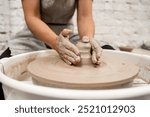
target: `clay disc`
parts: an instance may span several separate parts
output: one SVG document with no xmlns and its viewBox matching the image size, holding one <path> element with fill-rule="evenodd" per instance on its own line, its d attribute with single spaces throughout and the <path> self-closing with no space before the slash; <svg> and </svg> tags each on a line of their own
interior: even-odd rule
<svg viewBox="0 0 150 117">
<path fill-rule="evenodd" d="M 37 59 L 32 62 L 28 65 L 28 70 L 32 77 L 34 82 L 37 84 L 46 86 L 55 87 L 81 89 L 93 89 L 110 88 L 122 85 L 133 81 L 133 80 L 139 72 L 139 68 L 135 65 L 127 61 L 120 57 L 102 53 L 102 58 L 101 56 L 102 61 L 101 65 L 97 66 L 95 66 L 92 64 L 83 65 L 79 66 L 71 66 L 62 61 L 56 52 L 51 51 L 55 53 L 50 56 L 45 57 Z"/>
</svg>

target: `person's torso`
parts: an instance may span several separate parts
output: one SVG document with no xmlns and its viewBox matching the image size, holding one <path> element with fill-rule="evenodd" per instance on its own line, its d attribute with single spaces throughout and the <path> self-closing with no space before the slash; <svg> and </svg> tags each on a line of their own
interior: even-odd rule
<svg viewBox="0 0 150 117">
<path fill-rule="evenodd" d="M 53 24 L 67 24 L 71 23 L 71 20 L 73 15 L 75 11 L 76 5 L 76 1 L 78 0 L 41 0 L 41 13 L 42 19 L 45 23 L 50 24 L 48 23 Z"/>
</svg>

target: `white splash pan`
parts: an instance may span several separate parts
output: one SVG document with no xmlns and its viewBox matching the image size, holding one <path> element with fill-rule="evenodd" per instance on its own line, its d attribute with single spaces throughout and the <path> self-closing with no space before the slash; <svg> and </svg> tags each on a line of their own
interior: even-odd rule
<svg viewBox="0 0 150 117">
<path fill-rule="evenodd" d="M 90 90 L 83 90 L 67 89 L 48 87 L 40 86 L 33 84 L 31 79 L 29 76 L 25 75 L 27 66 L 29 63 L 38 57 L 49 56 L 52 54 L 52 50 L 43 50 L 45 51 L 29 52 L 31 53 L 22 54 L 8 58 L 1 59 L 0 62 L 0 82 L 2 82 L 4 91 L 5 99 L 150 99 L 150 84 L 149 86 L 150 78 L 150 56 L 124 52 L 119 51 L 105 50 L 104 51 L 107 55 L 107 53 L 112 54 L 115 56 L 121 56 L 125 58 L 123 59 L 127 59 L 138 66 L 139 66 L 140 70 L 136 80 L 133 82 L 132 86 L 126 86 L 121 88 L 111 89 Z"/>
</svg>

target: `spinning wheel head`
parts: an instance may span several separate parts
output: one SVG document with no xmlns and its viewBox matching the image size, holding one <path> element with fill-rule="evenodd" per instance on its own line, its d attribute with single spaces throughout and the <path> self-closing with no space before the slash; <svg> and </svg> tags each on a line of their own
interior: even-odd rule
<svg viewBox="0 0 150 117">
<path fill-rule="evenodd" d="M 91 64 L 86 64 L 87 60 L 84 64 L 85 65 L 77 66 L 72 66 L 68 65 L 61 60 L 59 56 L 56 52 L 52 50 L 51 52 L 53 56 L 49 56 L 37 59 L 29 64 L 28 66 L 28 70 L 32 77 L 34 82 L 37 84 L 45 86 L 56 87 L 63 88 L 84 89 L 93 89 L 112 88 L 117 87 L 122 85 L 133 81 L 133 80 L 137 75 L 139 71 L 139 68 L 135 65 L 121 57 L 117 56 L 113 56 L 113 54 L 111 54 L 103 52 L 101 57 L 102 61 L 101 65 L 95 67 Z"/>
</svg>

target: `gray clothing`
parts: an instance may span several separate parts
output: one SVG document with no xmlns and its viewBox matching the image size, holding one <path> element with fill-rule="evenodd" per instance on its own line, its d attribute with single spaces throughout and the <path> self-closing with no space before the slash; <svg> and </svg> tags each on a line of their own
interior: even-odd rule
<svg viewBox="0 0 150 117">
<path fill-rule="evenodd" d="M 65 28 L 67 28 L 73 30 L 73 28 L 72 17 L 75 11 L 76 5 L 77 0 L 41 0 L 41 17 L 42 21 L 43 21 L 57 34 L 58 34 Z M 42 50 L 47 49 L 46 44 L 42 42 L 34 37 L 34 36 L 27 27 L 26 25 L 21 31 L 16 34 L 13 38 L 9 40 L 8 44 L 11 51 L 11 55 L 15 55 L 28 52 Z M 74 43 L 75 40 L 80 38 L 77 36 L 72 36 L 71 39 Z"/>
</svg>

